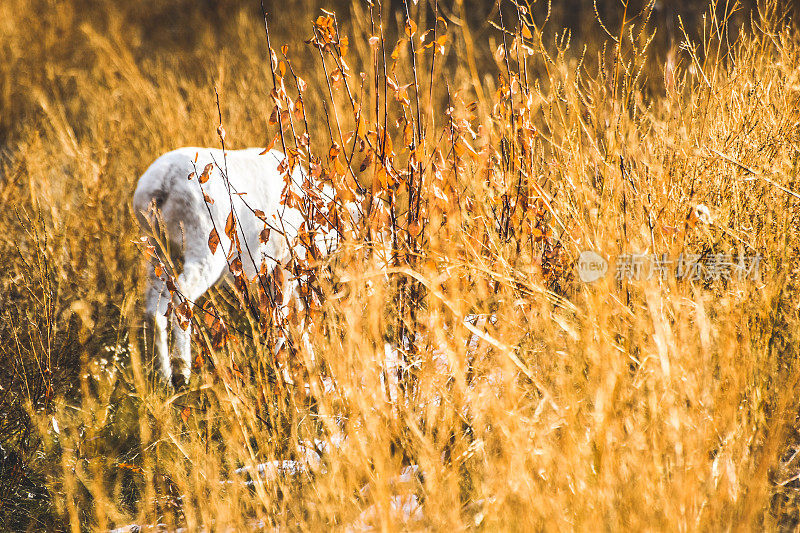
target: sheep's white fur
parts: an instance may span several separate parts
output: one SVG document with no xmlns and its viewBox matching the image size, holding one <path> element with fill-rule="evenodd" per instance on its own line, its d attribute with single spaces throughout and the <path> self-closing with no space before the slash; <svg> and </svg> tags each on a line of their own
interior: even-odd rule
<svg viewBox="0 0 800 533">
<path fill-rule="evenodd" d="M 193 302 L 229 273 L 226 259 L 231 243 L 224 230 L 232 205 L 238 220 L 237 231 L 242 253 L 240 257 L 245 274 L 252 280 L 264 262 L 268 273 L 291 258 L 292 249 L 301 257 L 304 250 L 294 244 L 303 216 L 299 211 L 280 204 L 285 182 L 277 168 L 285 156 L 275 149 L 261 156 L 262 150 L 257 148 L 223 151 L 218 149 L 187 147 L 168 152 L 157 159 L 140 178 L 133 199 L 133 207 L 144 232 L 149 233 L 156 228 L 168 238 L 172 256 L 176 252 L 183 266 L 175 282 L 182 296 Z M 155 264 L 150 264 L 145 297 L 146 313 L 152 318 L 156 353 L 163 376 L 174 384 L 188 380 L 191 358 L 191 326 L 184 330 L 173 317 L 165 317 L 170 297 L 165 281 L 155 274 Z M 206 204 L 197 177 L 187 179 L 192 172 L 202 173 L 207 164 L 214 164 L 210 179 L 201 188 L 214 202 Z M 254 214 L 255 209 L 263 211 L 273 229 L 267 242 L 263 244 L 258 240 L 265 223 Z M 330 251 L 335 245 L 335 231 L 318 235 L 317 244 L 324 251 Z M 303 197 L 299 186 L 306 174 L 298 165 L 292 175 L 294 191 Z M 213 255 L 208 245 L 209 235 L 215 226 L 221 242 Z M 294 290 L 293 282 L 285 275 L 283 291 L 285 305 Z M 230 192 L 220 170 L 227 172 Z M 168 329 L 172 334 L 171 351 L 168 343 Z"/>
</svg>

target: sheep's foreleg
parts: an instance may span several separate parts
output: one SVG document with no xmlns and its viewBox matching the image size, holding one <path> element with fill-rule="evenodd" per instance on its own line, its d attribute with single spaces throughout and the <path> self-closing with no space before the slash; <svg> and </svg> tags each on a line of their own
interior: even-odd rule
<svg viewBox="0 0 800 533">
<path fill-rule="evenodd" d="M 208 255 L 197 259 L 187 258 L 184 263 L 183 270 L 177 281 L 183 297 L 193 305 L 197 299 L 205 293 L 219 278 L 226 264 L 223 256 L 213 257 Z M 184 330 L 177 320 L 173 320 L 172 333 L 173 331 L 172 352 L 169 362 L 171 369 L 172 382 L 175 387 L 179 388 L 188 382 L 189 375 L 191 368 L 191 335 L 192 329 L 191 322 Z"/>
<path fill-rule="evenodd" d="M 153 330 L 153 342 L 157 365 L 165 381 L 169 381 L 171 374 L 168 344 L 168 320 L 165 315 L 170 299 L 170 295 L 165 282 L 160 277 L 156 276 L 154 265 L 150 264 L 148 270 L 148 279 L 145 297 L 145 311 Z"/>
</svg>

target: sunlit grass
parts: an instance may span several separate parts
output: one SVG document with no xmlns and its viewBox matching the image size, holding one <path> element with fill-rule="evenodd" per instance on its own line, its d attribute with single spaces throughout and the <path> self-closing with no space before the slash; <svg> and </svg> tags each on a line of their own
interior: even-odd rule
<svg viewBox="0 0 800 533">
<path fill-rule="evenodd" d="M 461 27 L 414 6 L 401 24 L 360 2 L 336 19 L 309 6 L 277 13 L 269 24 L 274 61 L 269 60 L 263 21 L 233 7 L 217 27 L 193 26 L 180 49 L 146 44 L 145 24 L 106 1 L 90 19 L 69 3 L 33 5 L 14 0 L 1 3 L 0 103 L 15 107 L 2 123 L 9 142 L 0 167 L 0 335 L 6 422 L 0 440 L 49 491 L 34 507 L 20 490 L 13 493 L 20 515 L 66 529 L 108 529 L 128 524 L 235 530 L 273 526 L 314 531 L 333 527 L 596 530 L 778 528 L 795 516 L 791 456 L 798 403 L 798 113 L 800 45 L 797 32 L 772 3 L 760 9 L 751 28 L 734 31 L 712 15 L 671 50 L 654 49 L 647 11 L 627 14 L 625 27 L 609 28 L 610 40 L 582 49 L 508 6 L 491 50 Z M 334 185 L 342 202 L 359 201 L 363 215 L 334 256 L 309 265 L 304 327 L 314 354 L 303 343 L 298 319 L 286 324 L 296 350 L 272 354 L 274 330 L 264 330 L 231 288 L 208 295 L 230 330 L 223 348 L 203 350 L 207 337 L 194 343 L 199 357 L 188 391 L 176 393 L 157 381 L 142 326 L 141 283 L 145 260 L 130 203 L 137 178 L 156 156 L 181 145 L 219 146 L 216 86 L 228 149 L 273 144 Z M 672 269 L 662 278 L 616 279 L 616 266 L 625 254 L 760 256 L 758 279 L 678 279 Z M 585 249 L 610 260 L 608 275 L 590 284 L 580 282 L 574 264 Z M 32 21 L 49 29 L 40 36 L 26 29 Z"/>
</svg>

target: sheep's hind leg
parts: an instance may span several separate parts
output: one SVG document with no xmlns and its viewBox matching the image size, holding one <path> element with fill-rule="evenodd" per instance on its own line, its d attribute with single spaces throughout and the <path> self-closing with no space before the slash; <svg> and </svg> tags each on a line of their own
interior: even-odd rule
<svg viewBox="0 0 800 533">
<path fill-rule="evenodd" d="M 298 291 L 299 286 L 297 280 L 293 279 L 292 274 L 286 269 L 281 266 L 277 266 L 273 268 L 281 268 L 283 277 L 280 292 L 280 296 L 276 295 L 276 299 L 275 304 L 277 309 L 278 326 L 279 332 L 272 351 L 276 355 L 289 344 L 288 330 L 289 326 L 288 318 L 292 311 L 291 304 L 295 298 L 299 298 Z"/>
</svg>

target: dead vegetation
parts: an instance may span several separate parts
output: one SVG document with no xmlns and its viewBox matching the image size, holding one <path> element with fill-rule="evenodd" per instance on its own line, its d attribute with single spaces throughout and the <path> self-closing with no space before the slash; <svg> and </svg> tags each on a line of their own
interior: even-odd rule
<svg viewBox="0 0 800 533">
<path fill-rule="evenodd" d="M 148 0 L 135 9 L 100 0 L 79 3 L 7 0 L 0 5 L 0 127 L 5 154 L 0 169 L 0 364 L 2 515 L 8 529 L 106 530 L 129 524 L 236 530 L 265 528 L 606 529 L 779 529 L 797 525 L 798 300 L 798 115 L 800 39 L 781 3 L 766 2 L 750 15 L 714 2 L 698 27 L 677 27 L 675 41 L 654 39 L 653 2 L 598 22 L 603 40 L 576 44 L 547 17 L 548 10 L 504 1 L 477 40 L 461 3 L 386 7 L 358 1 L 334 14 L 310 4 L 269 13 L 267 33 L 256 8 L 223 2 L 178 14 Z M 306 254 L 275 275 L 249 280 L 239 275 L 233 287 L 175 308 L 182 320 L 196 322 L 195 365 L 188 390 L 176 394 L 155 379 L 141 321 L 141 282 L 145 257 L 130 204 L 135 181 L 154 156 L 181 145 L 221 146 L 272 146 L 287 154 L 286 171 L 298 164 L 337 191 L 334 199 L 284 199 L 307 212 Z M 637 278 L 615 270 L 631 253 L 693 259 L 705 267 Z M 302 314 L 276 315 L 270 297 L 279 275 L 301 280 Z M 606 277 L 587 285 L 576 276 L 576 260 L 588 249 L 611 261 Z M 707 266 L 719 258 L 760 260 L 759 276 L 712 276 Z M 309 244 L 319 227 L 340 229 L 344 239 L 337 253 L 325 259 Z M 340 207 L 357 201 L 362 216 L 353 222 Z M 279 331 L 291 340 L 276 357 L 271 350 Z M 152 29 L 175 15 L 186 23 Z"/>
</svg>

